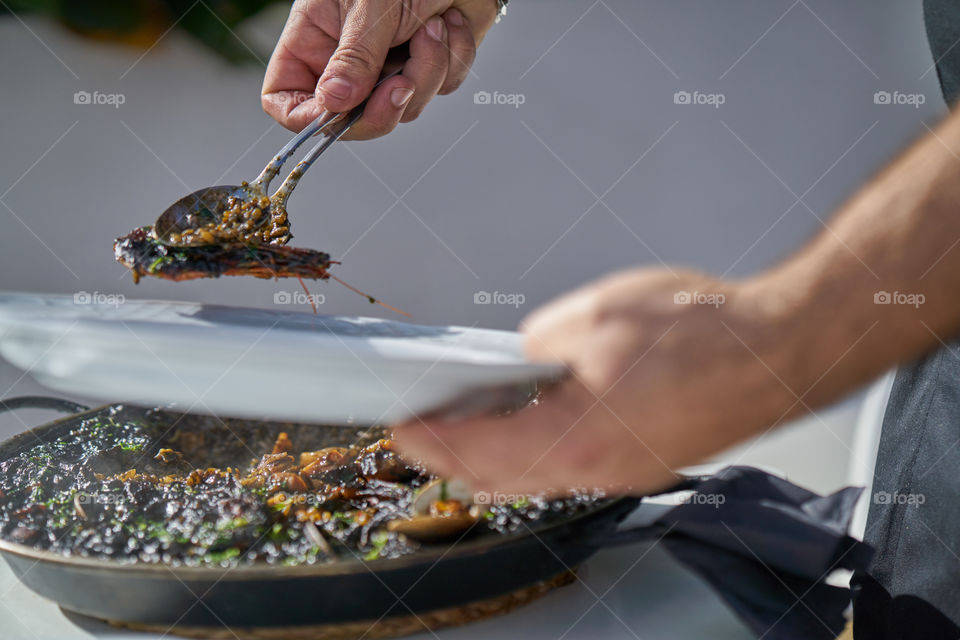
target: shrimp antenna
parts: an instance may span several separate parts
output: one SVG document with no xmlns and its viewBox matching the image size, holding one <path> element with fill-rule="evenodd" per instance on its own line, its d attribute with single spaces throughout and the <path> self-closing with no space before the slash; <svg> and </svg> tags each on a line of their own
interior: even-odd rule
<svg viewBox="0 0 960 640">
<path fill-rule="evenodd" d="M 370 303 L 376 304 L 407 317 L 412 318 L 410 314 L 381 301 L 349 284 L 335 275 L 331 274 L 327 274 L 332 278 L 339 283 L 354 292 L 368 299 Z"/>
<path fill-rule="evenodd" d="M 297 275 L 297 279 L 305 293 L 315 315 L 319 313 L 315 302 L 309 290 L 303 280 L 301 276 Z"/>
</svg>

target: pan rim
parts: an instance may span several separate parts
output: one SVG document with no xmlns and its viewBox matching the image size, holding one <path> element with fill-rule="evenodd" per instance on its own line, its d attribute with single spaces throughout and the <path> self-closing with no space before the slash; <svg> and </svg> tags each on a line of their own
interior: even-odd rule
<svg viewBox="0 0 960 640">
<path fill-rule="evenodd" d="M 462 542 L 456 541 L 448 545 L 438 545 L 403 556 L 366 561 L 358 557 L 322 564 L 285 566 L 260 563 L 222 567 L 175 565 L 134 561 L 127 562 L 104 558 L 72 556 L 44 549 L 39 549 L 0 538 L 0 555 L 10 554 L 41 563 L 62 565 L 72 568 L 126 573 L 130 575 L 149 574 L 170 575 L 195 579 L 226 579 L 230 575 L 241 579 L 278 578 L 303 578 L 321 576 L 345 575 L 368 571 L 375 573 L 407 569 L 420 564 L 431 564 L 443 560 L 485 553 L 491 548 L 521 542 L 533 536 L 539 537 L 556 529 L 575 525 L 583 519 L 598 517 L 610 510 L 627 504 L 636 498 L 623 496 L 607 499 L 596 507 L 538 528 L 527 527 L 525 531 L 511 534 L 498 534 L 498 537 Z"/>
</svg>

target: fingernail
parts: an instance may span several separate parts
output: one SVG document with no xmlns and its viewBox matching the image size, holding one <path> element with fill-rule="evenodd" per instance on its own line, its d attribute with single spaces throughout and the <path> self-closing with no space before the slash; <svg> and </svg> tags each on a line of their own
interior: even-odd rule
<svg viewBox="0 0 960 640">
<path fill-rule="evenodd" d="M 433 39 L 437 41 L 442 41 L 444 37 L 445 25 L 443 19 L 439 17 L 434 17 L 429 20 L 426 26 L 428 35 Z"/>
<path fill-rule="evenodd" d="M 408 103 L 414 93 L 412 89 L 404 88 L 396 88 L 391 93 L 391 103 L 397 108 L 402 108 Z"/>
<path fill-rule="evenodd" d="M 342 100 L 348 99 L 351 95 L 352 89 L 350 82 L 342 78 L 336 77 L 332 77 L 324 81 L 321 85 L 323 92 L 334 98 Z"/>
<path fill-rule="evenodd" d="M 464 23 L 464 18 L 462 14 L 458 9 L 452 9 L 447 12 L 447 18 L 453 25 L 458 26 L 462 26 Z"/>
</svg>

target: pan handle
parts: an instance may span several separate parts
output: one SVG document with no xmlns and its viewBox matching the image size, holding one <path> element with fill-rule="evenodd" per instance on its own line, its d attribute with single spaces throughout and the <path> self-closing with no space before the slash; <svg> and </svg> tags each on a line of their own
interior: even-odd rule
<svg viewBox="0 0 960 640">
<path fill-rule="evenodd" d="M 64 413 L 77 413 L 89 410 L 88 406 L 65 399 L 49 396 L 20 396 L 0 401 L 0 413 L 23 409 L 46 409 L 58 411 Z"/>
<path fill-rule="evenodd" d="M 656 539 L 669 529 L 665 525 L 654 523 L 647 523 L 620 529 L 596 529 L 588 531 L 579 535 L 577 542 L 600 549 L 601 548 L 615 547 L 638 543 Z M 706 476 L 684 476 L 677 482 L 671 486 L 660 491 L 647 494 L 643 497 L 653 497 L 693 489 L 706 478 Z M 643 498 L 634 496 L 620 499 L 629 502 L 630 506 L 626 509 L 621 519 L 641 506 Z"/>
</svg>

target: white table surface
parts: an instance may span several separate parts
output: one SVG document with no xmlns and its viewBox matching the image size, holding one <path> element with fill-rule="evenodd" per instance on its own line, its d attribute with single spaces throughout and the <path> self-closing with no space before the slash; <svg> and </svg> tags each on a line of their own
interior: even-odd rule
<svg viewBox="0 0 960 640">
<path fill-rule="evenodd" d="M 713 640 L 744 640 L 753 637 L 707 586 L 672 559 L 663 548 L 647 543 L 599 552 L 581 567 L 578 580 L 506 615 L 461 627 L 439 630 L 436 635 L 443 640 L 469 640 L 485 638 L 523 638 L 527 640 L 590 639 L 673 640 L 709 637 Z M 76 640 L 98 638 L 113 640 L 157 640 L 165 636 L 116 629 L 97 620 L 62 611 L 58 606 L 34 594 L 19 583 L 5 563 L 0 563 L 0 637 L 4 640 Z M 427 640 L 435 636 L 426 633 L 408 637 L 412 640 Z"/>
</svg>

